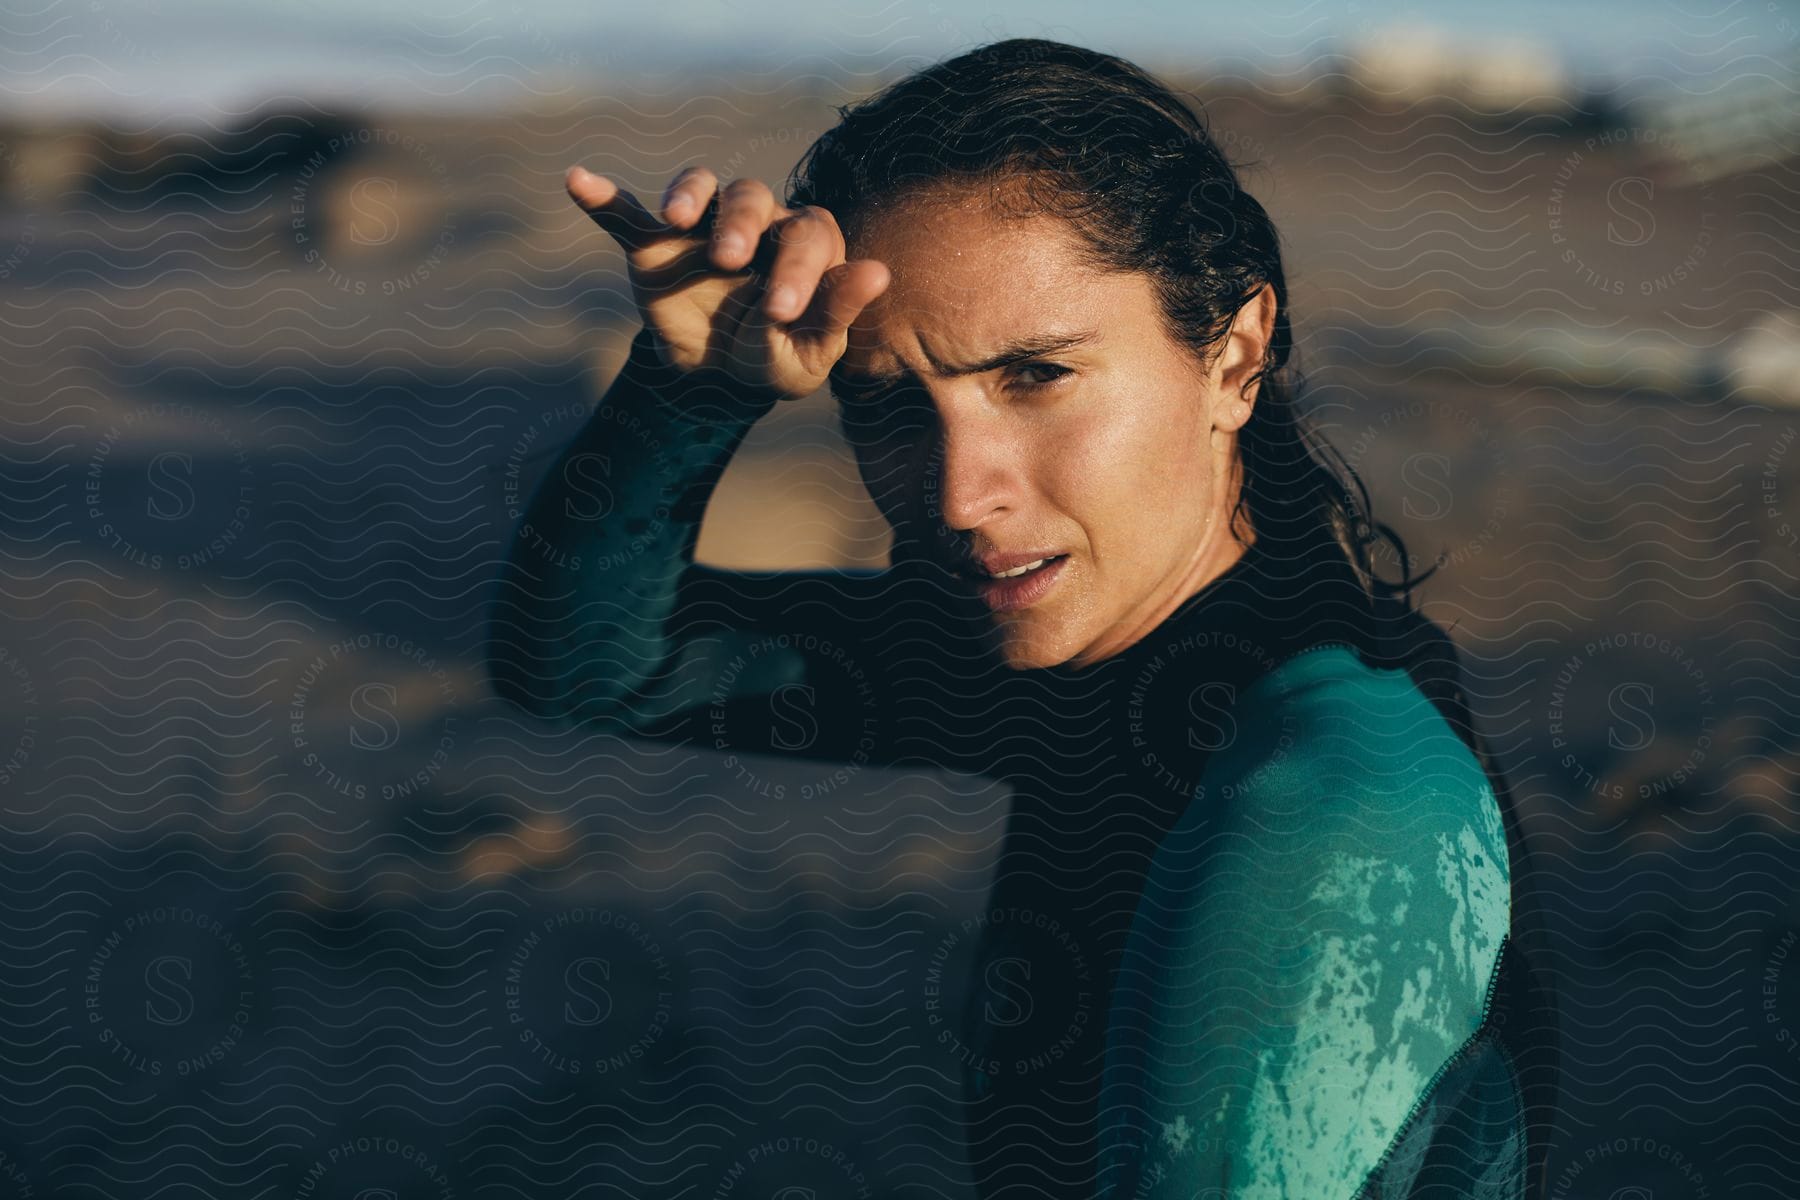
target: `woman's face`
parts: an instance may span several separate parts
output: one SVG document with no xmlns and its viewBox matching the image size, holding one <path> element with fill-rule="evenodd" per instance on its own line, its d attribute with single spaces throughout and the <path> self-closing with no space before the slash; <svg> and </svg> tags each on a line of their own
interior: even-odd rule
<svg viewBox="0 0 1800 1200">
<path fill-rule="evenodd" d="M 1007 665 L 1018 668 L 1098 662 L 1140 639 L 1243 552 L 1227 526 L 1236 494 L 1235 433 L 1251 410 L 1238 388 L 1260 362 L 1274 313 L 1270 288 L 1245 307 L 1210 368 L 1165 333 L 1148 276 L 1101 272 L 1083 263 L 1075 233 L 1053 216 L 1002 219 L 979 190 L 909 203 L 866 219 L 848 256 L 876 258 L 889 267 L 891 284 L 857 322 L 832 380 L 864 481 L 895 533 L 896 558 L 924 558 L 973 575 L 960 581 L 989 604 Z M 990 573 L 1043 558 L 1047 564 L 1012 579 L 990 580 Z"/>
</svg>

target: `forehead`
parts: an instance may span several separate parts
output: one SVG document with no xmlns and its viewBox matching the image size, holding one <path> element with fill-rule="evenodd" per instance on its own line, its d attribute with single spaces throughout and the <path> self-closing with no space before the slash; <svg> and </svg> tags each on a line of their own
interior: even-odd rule
<svg viewBox="0 0 1800 1200">
<path fill-rule="evenodd" d="M 867 216 L 850 241 L 847 257 L 880 259 L 889 269 L 891 284 L 855 322 L 842 364 L 844 374 L 881 379 L 908 371 L 930 375 L 934 363 L 976 362 L 1001 344 L 1018 338 L 1083 330 L 1118 331 L 1157 317 L 1147 276 L 1104 271 L 1089 263 L 1079 236 L 1057 217 L 1040 214 L 1021 216 L 997 205 L 983 192 L 967 192 L 914 201 Z"/>
</svg>

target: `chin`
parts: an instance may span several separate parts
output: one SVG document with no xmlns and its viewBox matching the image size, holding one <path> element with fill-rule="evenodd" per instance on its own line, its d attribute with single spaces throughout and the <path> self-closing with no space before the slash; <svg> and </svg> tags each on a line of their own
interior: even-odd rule
<svg viewBox="0 0 1800 1200">
<path fill-rule="evenodd" d="M 1040 622 L 1007 621 L 1003 623 L 997 632 L 1000 653 L 1007 667 L 1016 671 L 1049 667 L 1059 665 L 1069 660 L 1076 651 L 1070 639 L 1059 631 L 1039 628 Z"/>
</svg>

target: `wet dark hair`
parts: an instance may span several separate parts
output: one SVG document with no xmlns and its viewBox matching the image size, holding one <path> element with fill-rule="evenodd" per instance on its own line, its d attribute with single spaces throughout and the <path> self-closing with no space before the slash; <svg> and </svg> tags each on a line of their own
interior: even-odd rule
<svg viewBox="0 0 1800 1200">
<path fill-rule="evenodd" d="M 1072 227 L 1099 269 L 1145 273 L 1153 280 L 1168 333 L 1205 363 L 1220 349 L 1238 310 L 1266 284 L 1274 290 L 1277 310 L 1252 414 L 1237 436 L 1244 482 L 1231 527 L 1242 542 L 1246 520 L 1259 541 L 1299 541 L 1323 527 L 1329 531 L 1370 593 L 1403 599 L 1432 572 L 1415 577 L 1400 535 L 1373 519 L 1368 492 L 1352 466 L 1303 419 L 1296 403 L 1300 380 L 1289 364 L 1293 346 L 1278 233 L 1260 203 L 1246 191 L 1197 111 L 1135 65 L 1112 55 L 1049 40 L 1011 39 L 987 45 L 906 76 L 858 104 L 836 107 L 841 120 L 810 147 L 789 176 L 787 204 L 824 206 L 852 239 L 865 220 L 882 209 L 958 185 L 988 186 L 1004 212 L 1056 214 Z M 1400 566 L 1399 580 L 1384 579 L 1375 571 L 1375 548 L 1385 541 Z"/>
</svg>

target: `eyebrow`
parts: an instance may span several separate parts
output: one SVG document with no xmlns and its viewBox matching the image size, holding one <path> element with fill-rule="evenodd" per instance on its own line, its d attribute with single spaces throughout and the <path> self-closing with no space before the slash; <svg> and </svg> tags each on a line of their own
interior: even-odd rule
<svg viewBox="0 0 1800 1200">
<path fill-rule="evenodd" d="M 1057 353 L 1096 340 L 1098 330 L 1083 330 L 1065 334 L 1046 334 L 1021 337 L 1009 341 L 995 353 L 979 361 L 963 365 L 944 365 L 932 360 L 937 376 L 944 378 L 955 378 L 984 373 L 1040 356 Z M 865 376 L 840 373 L 835 366 L 829 376 L 832 386 L 855 390 L 885 386 L 905 376 L 908 372 L 893 376 Z"/>
</svg>

